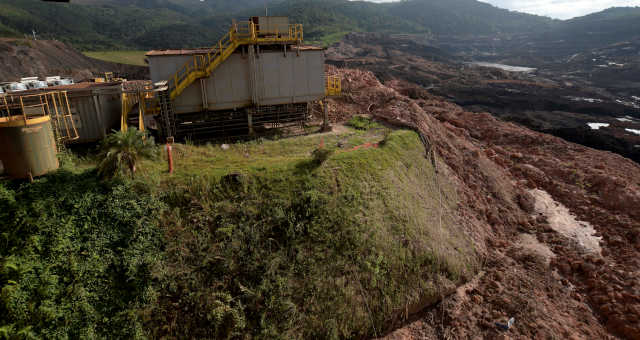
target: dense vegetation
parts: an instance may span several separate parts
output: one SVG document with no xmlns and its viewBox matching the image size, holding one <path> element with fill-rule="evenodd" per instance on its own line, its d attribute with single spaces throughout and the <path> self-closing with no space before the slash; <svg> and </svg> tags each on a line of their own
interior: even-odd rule
<svg viewBox="0 0 640 340">
<path fill-rule="evenodd" d="M 569 20 L 565 22 L 556 29 L 548 32 L 540 36 L 538 40 L 559 42 L 557 47 L 558 51 L 568 48 L 567 54 L 578 53 L 587 49 L 599 48 L 616 43 L 637 40 L 640 36 L 640 7 L 633 8 L 611 8 L 601 12 Z"/>
<path fill-rule="evenodd" d="M 42 38 L 56 39 L 71 43 L 84 50 L 139 49 L 197 47 L 210 45 L 227 29 L 232 19 L 264 14 L 264 1 L 252 0 L 235 1 L 209 0 L 204 2 L 181 0 L 81 0 L 71 4 L 48 3 L 37 0 L 1 0 L 0 5 L 0 34 L 22 36 L 36 30 Z M 540 31 L 555 23 L 551 19 L 507 11 L 473 0 L 415 0 L 382 4 L 360 1 L 334 0 L 287 0 L 283 1 L 269 1 L 269 15 L 286 15 L 306 26 L 306 38 L 311 41 L 330 43 L 337 40 L 346 32 L 357 31 L 439 34 L 484 34 L 502 32 L 510 33 Z"/>
<path fill-rule="evenodd" d="M 150 270 L 162 257 L 162 234 L 153 216 L 164 209 L 164 205 L 139 187 L 124 183 L 107 186 L 99 182 L 94 172 L 76 174 L 66 171 L 61 171 L 31 185 L 17 185 L 5 184 L 0 187 L 0 211 L 2 243 L 0 250 L 0 339 L 135 338 L 144 334 L 136 311 L 152 302 L 153 290 Z"/>
<path fill-rule="evenodd" d="M 159 338 L 165 336 L 181 338 L 227 338 L 244 335 L 262 338 L 350 338 L 380 334 L 385 328 L 415 306 L 432 301 L 447 288 L 473 274 L 476 268 L 471 247 L 448 212 L 456 205 L 455 193 L 443 178 L 438 179 L 415 132 L 389 131 L 360 119 L 348 133 L 232 145 L 229 151 L 216 146 L 175 145 L 176 173 L 169 178 L 161 161 L 144 161 L 135 180 L 99 181 L 93 160 L 66 160 L 64 169 L 29 184 L 0 182 L 0 242 L 0 338 Z M 381 146 L 354 150 L 355 145 L 379 141 Z"/>
<path fill-rule="evenodd" d="M 79 0 L 69 4 L 43 2 L 39 0 L 0 0 L 0 36 L 18 36 L 31 35 L 33 29 L 41 39 L 55 39 L 71 43 L 81 50 L 102 51 L 123 49 L 140 50 L 209 46 L 225 33 L 233 19 L 243 19 L 255 15 L 264 15 L 264 4 L 268 3 L 269 15 L 287 15 L 295 22 L 304 23 L 306 41 L 327 45 L 339 40 L 344 34 L 355 31 L 423 34 L 428 36 L 467 35 L 505 35 L 522 34 L 536 41 L 570 41 L 581 48 L 592 48 L 637 37 L 640 20 L 640 10 L 632 8 L 618 8 L 566 21 L 560 21 L 538 16 L 504 10 L 476 0 L 411 0 L 387 3 L 339 0 L 248 0 L 234 1 L 212 0 L 203 1 L 180 0 Z"/>
</svg>

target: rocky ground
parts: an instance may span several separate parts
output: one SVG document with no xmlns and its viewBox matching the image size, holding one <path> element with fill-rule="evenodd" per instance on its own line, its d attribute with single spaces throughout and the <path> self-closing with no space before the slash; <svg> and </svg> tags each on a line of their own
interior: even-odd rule
<svg viewBox="0 0 640 340">
<path fill-rule="evenodd" d="M 342 75 L 344 96 L 332 100 L 330 114 L 332 121 L 343 121 L 356 114 L 368 115 L 391 124 L 413 127 L 422 133 L 441 175 L 456 184 L 460 202 L 456 211 L 448 212 L 456 215 L 476 245 L 476 249 L 483 262 L 483 268 L 479 275 L 440 302 L 414 315 L 407 315 L 403 323 L 381 335 L 386 339 L 640 339 L 640 167 L 637 163 L 613 153 L 595 150 L 494 118 L 491 114 L 471 112 L 417 85 L 404 81 L 390 80 L 382 84 L 372 73 L 362 70 L 330 68 L 330 72 Z"/>
<path fill-rule="evenodd" d="M 637 81 L 637 68 L 640 63 L 627 53 L 636 45 L 620 45 L 578 54 L 566 62 L 553 62 L 537 61 L 532 66 L 541 68 L 534 72 L 509 72 L 496 68 L 480 67 L 467 63 L 466 57 L 454 56 L 432 45 L 419 43 L 412 37 L 360 33 L 348 35 L 344 40 L 328 49 L 327 58 L 329 63 L 342 67 L 355 67 L 370 70 L 382 81 L 401 79 L 414 83 L 473 112 L 488 112 L 502 119 L 519 123 L 537 131 L 552 134 L 573 142 L 604 150 L 615 152 L 640 162 L 640 85 Z M 589 127 L 588 123 L 601 123 L 609 126 L 596 130 Z"/>
<path fill-rule="evenodd" d="M 0 82 L 18 81 L 20 78 L 36 76 L 42 78 L 49 76 L 71 76 L 77 81 L 93 78 L 105 72 L 112 72 L 116 75 L 128 79 L 148 79 L 148 68 L 135 66 L 111 63 L 89 58 L 68 45 L 59 41 L 18 39 L 10 38 L 0 38 L 0 62 L 3 66 L 0 70 Z"/>
</svg>

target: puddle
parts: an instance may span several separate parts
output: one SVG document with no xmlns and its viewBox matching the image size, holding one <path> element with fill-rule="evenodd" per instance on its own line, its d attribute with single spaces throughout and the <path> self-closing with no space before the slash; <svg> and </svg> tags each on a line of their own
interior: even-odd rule
<svg viewBox="0 0 640 340">
<path fill-rule="evenodd" d="M 579 97 L 568 96 L 567 98 L 573 101 L 580 101 L 592 103 L 603 103 L 604 101 L 600 99 L 593 98 Z"/>
<path fill-rule="evenodd" d="M 607 123 L 587 123 L 588 126 L 593 130 L 598 130 L 602 127 L 608 127 L 611 125 Z"/>
<path fill-rule="evenodd" d="M 625 131 L 638 135 L 640 135 L 640 130 L 632 129 L 625 129 Z"/>
<path fill-rule="evenodd" d="M 483 62 L 473 62 L 471 64 L 483 67 L 488 67 L 501 69 L 506 71 L 515 72 L 524 72 L 528 73 L 533 72 L 537 70 L 536 68 L 524 67 L 507 65 L 495 63 Z"/>
</svg>

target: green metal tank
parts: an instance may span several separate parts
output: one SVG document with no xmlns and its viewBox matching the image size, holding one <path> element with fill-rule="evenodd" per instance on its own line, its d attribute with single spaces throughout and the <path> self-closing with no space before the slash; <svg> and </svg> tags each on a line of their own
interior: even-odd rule
<svg viewBox="0 0 640 340">
<path fill-rule="evenodd" d="M 46 116 L 29 119 L 25 119 L 24 116 L 0 117 L 0 159 L 5 167 L 5 172 L 9 177 L 22 179 L 35 177 L 44 175 L 59 168 L 59 164 L 57 157 L 57 151 L 50 117 Z"/>
</svg>

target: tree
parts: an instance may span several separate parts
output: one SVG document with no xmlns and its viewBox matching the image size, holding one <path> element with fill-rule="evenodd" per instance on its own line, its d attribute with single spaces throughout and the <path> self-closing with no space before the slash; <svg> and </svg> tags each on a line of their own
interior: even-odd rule
<svg viewBox="0 0 640 340">
<path fill-rule="evenodd" d="M 132 178 L 135 174 L 139 160 L 143 158 L 152 158 L 155 153 L 154 143 L 153 138 L 149 136 L 145 133 L 134 128 L 130 128 L 126 131 L 121 131 L 115 132 L 109 135 L 103 140 L 99 157 L 100 161 L 98 168 L 99 175 L 104 178 L 109 179 L 129 172 Z"/>
</svg>

